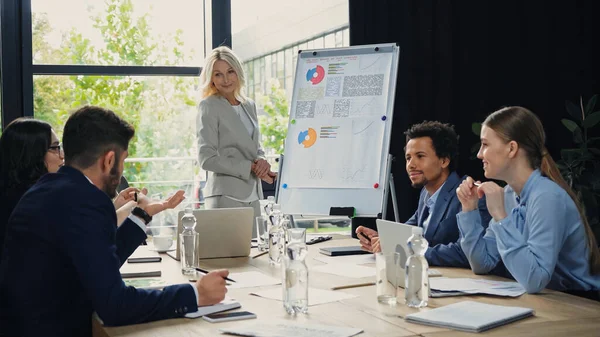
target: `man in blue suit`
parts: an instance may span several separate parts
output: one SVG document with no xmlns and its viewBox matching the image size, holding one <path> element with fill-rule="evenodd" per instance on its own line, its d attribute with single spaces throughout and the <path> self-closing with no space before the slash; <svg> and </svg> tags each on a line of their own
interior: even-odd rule
<svg viewBox="0 0 600 337">
<path fill-rule="evenodd" d="M 45 175 L 24 195 L 13 212 L 7 226 L 6 239 L 0 269 L 0 335 L 17 336 L 91 336 L 91 312 L 95 311 L 105 325 L 124 325 L 177 317 L 196 311 L 199 305 L 210 305 L 220 302 L 226 294 L 224 277 L 228 274 L 227 270 L 212 272 L 193 285 L 184 284 L 165 287 L 162 291 L 138 289 L 124 285 L 119 270 L 121 265 L 146 237 L 144 228 L 154 214 L 164 209 L 164 205 L 141 200 L 117 231 L 116 211 L 110 199 L 115 195 L 121 177 L 129 143 L 134 134 L 133 128 L 111 111 L 87 105 L 70 116 L 65 126 L 63 140 L 65 164 L 56 174 Z"/>
<path fill-rule="evenodd" d="M 422 189 L 420 195 L 417 211 L 406 223 L 412 225 L 423 227 L 425 239 L 430 243 L 425 256 L 430 265 L 460 267 L 470 267 L 469 263 L 460 246 L 456 215 L 461 211 L 461 205 L 456 195 L 456 189 L 464 179 L 455 172 L 458 154 L 458 137 L 451 125 L 433 121 L 427 121 L 414 125 L 405 132 L 407 143 L 405 149 L 406 169 L 413 187 Z M 361 244 L 364 249 L 375 252 L 380 250 L 378 234 L 374 230 L 361 226 L 355 231 L 361 232 L 371 238 L 371 242 L 360 236 Z M 489 223 L 490 217 L 483 200 L 479 208 L 484 223 Z"/>
</svg>

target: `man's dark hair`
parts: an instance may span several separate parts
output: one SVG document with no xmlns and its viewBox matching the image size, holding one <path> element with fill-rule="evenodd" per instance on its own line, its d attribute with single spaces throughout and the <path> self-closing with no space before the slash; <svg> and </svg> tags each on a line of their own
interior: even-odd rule
<svg viewBox="0 0 600 337">
<path fill-rule="evenodd" d="M 65 165 L 72 166 L 76 166 L 82 169 L 88 168 L 94 164 L 100 156 L 111 150 L 116 151 L 116 158 L 118 159 L 122 153 L 128 149 L 129 142 L 132 138 L 134 134 L 134 130 L 131 125 L 116 115 L 113 111 L 95 106 L 85 106 L 80 108 L 70 116 L 65 125 L 63 136 L 63 144 L 65 161 Z"/>
<path fill-rule="evenodd" d="M 451 172 L 456 170 L 459 151 L 458 144 L 458 136 L 454 130 L 454 126 L 436 121 L 426 121 L 414 125 L 405 132 L 407 144 L 410 139 L 425 137 L 429 137 L 432 141 L 432 145 L 436 154 L 439 158 L 448 158 L 450 162 L 448 167 Z"/>
</svg>

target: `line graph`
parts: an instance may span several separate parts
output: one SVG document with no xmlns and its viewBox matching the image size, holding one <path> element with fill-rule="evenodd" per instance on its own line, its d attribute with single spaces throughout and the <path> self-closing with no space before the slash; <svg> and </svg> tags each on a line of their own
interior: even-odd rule
<svg viewBox="0 0 600 337">
<path fill-rule="evenodd" d="M 364 57 L 360 58 L 359 63 L 359 70 L 362 72 L 378 73 L 385 72 L 384 65 L 384 56 L 380 55 L 370 57 Z"/>
<path fill-rule="evenodd" d="M 382 107 L 380 102 L 380 98 L 376 97 L 373 97 L 366 100 L 357 98 L 351 101 L 350 108 L 350 116 L 355 117 L 359 116 L 380 115 L 385 115 L 385 112 Z"/>
<path fill-rule="evenodd" d="M 372 124 L 373 126 L 374 121 L 371 121 L 367 126 L 363 128 L 359 131 L 353 133 L 354 135 L 358 135 L 364 132 L 370 128 L 371 126 Z"/>
</svg>

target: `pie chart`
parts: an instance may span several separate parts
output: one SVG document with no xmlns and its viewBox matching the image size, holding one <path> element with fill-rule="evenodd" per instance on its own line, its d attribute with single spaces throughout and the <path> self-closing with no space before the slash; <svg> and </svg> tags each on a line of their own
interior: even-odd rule
<svg viewBox="0 0 600 337">
<path fill-rule="evenodd" d="M 308 148 L 314 145 L 316 141 L 317 137 L 317 135 L 316 131 L 312 128 L 308 128 L 308 130 L 303 131 L 299 132 L 298 137 L 298 144 L 303 144 L 304 148 Z"/>
<path fill-rule="evenodd" d="M 325 72 L 323 67 L 319 65 L 318 65 L 314 68 L 312 68 L 308 70 L 306 76 L 306 80 L 312 82 L 313 86 L 319 83 L 323 80 L 325 76 Z"/>
</svg>

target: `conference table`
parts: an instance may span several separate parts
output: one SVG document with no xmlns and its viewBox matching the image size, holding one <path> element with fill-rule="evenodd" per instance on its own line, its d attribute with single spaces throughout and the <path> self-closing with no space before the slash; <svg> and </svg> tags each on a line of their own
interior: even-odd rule
<svg viewBox="0 0 600 337">
<path fill-rule="evenodd" d="M 424 336 L 436 337 L 449 336 L 473 336 L 473 334 L 449 329 L 409 323 L 403 319 L 407 314 L 439 307 L 465 300 L 477 301 L 490 304 L 525 307 L 535 309 L 534 316 L 481 333 L 490 336 L 600 336 L 600 302 L 594 301 L 547 289 L 536 295 L 525 294 L 516 298 L 473 295 L 437 298 L 430 298 L 428 308 L 415 309 L 405 306 L 402 299 L 395 307 L 377 303 L 375 285 L 337 290 L 358 296 L 353 298 L 309 307 L 308 314 L 293 316 L 287 315 L 282 302 L 251 295 L 258 288 L 229 289 L 227 296 L 241 302 L 243 310 L 256 313 L 257 319 L 216 323 L 210 323 L 200 318 L 196 319 L 180 318 L 119 327 L 105 327 L 97 319 L 93 320 L 93 336 L 157 337 L 162 336 L 221 336 L 217 329 L 283 321 L 295 324 L 314 324 L 362 329 L 361 337 Z M 358 241 L 347 236 L 334 235 L 334 239 L 309 246 L 306 260 L 309 270 L 309 287 L 329 290 L 334 287 L 374 281 L 374 277 L 352 278 L 310 270 L 324 263 L 313 259 L 320 255 L 319 248 L 324 247 L 358 245 Z M 254 247 L 249 257 L 200 260 L 200 267 L 209 270 L 226 268 L 233 272 L 257 271 L 276 278 L 281 278 L 280 267 L 270 266 L 268 254 L 253 259 L 259 253 Z M 188 283 L 189 276 L 182 275 L 179 262 L 162 253 L 162 262 L 141 264 L 145 268 L 162 270 L 162 278 L 169 284 Z M 507 280 L 496 276 L 475 275 L 468 269 L 434 267 L 445 277 L 476 278 L 495 280 Z M 281 288 L 281 284 L 262 288 Z"/>
</svg>

